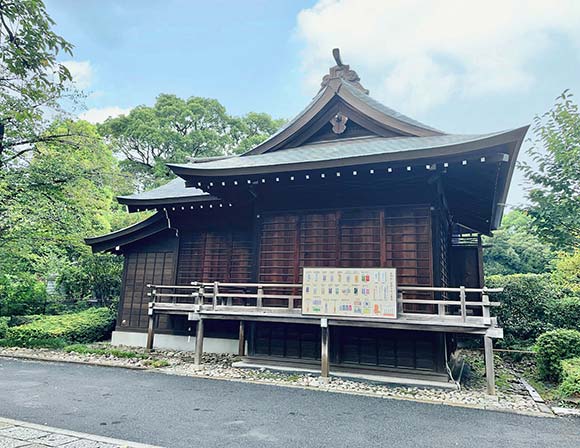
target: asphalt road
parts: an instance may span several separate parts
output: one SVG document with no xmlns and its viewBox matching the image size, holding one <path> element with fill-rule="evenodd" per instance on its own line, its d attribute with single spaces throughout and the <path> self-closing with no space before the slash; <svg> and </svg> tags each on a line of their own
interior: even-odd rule
<svg viewBox="0 0 580 448">
<path fill-rule="evenodd" d="M 0 359 L 0 416 L 83 432 L 169 447 L 301 447 L 451 447 L 539 447 L 580 448 L 580 421 L 571 419 L 553 419 L 384 399 L 254 384 L 173 376 L 157 373 L 81 365 L 47 363 Z"/>
</svg>

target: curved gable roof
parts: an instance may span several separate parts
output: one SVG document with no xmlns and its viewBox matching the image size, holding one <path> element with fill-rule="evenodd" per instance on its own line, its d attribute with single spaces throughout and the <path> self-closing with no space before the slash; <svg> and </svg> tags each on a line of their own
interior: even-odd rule
<svg viewBox="0 0 580 448">
<path fill-rule="evenodd" d="M 338 78 L 334 78 L 329 81 L 314 98 L 307 107 L 272 136 L 252 149 L 241 155 L 243 157 L 291 148 L 288 144 L 297 134 L 314 123 L 326 107 L 334 101 L 340 100 L 361 114 L 369 118 L 378 126 L 389 132 L 395 132 L 401 135 L 413 137 L 421 137 L 439 135 L 444 135 L 443 132 L 422 123 L 392 109 L 375 100 L 351 82 Z"/>
</svg>

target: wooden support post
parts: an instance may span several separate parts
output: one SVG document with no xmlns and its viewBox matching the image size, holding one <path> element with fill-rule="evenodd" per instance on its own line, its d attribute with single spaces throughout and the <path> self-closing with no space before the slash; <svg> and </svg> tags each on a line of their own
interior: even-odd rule
<svg viewBox="0 0 580 448">
<path fill-rule="evenodd" d="M 321 377 L 327 379 L 328 379 L 329 375 L 329 333 L 328 322 L 327 318 L 321 318 Z"/>
<path fill-rule="evenodd" d="M 460 286 L 460 298 L 461 306 L 460 304 L 461 309 L 461 313 L 462 321 L 466 322 L 467 315 L 466 304 L 466 295 L 465 286 Z"/>
<path fill-rule="evenodd" d="M 194 357 L 194 364 L 199 366 L 202 362 L 203 349 L 204 329 L 204 324 L 203 320 L 200 315 L 200 318 L 197 323 L 196 336 L 196 347 Z"/>
<path fill-rule="evenodd" d="M 241 320 L 240 319 L 239 326 L 239 338 L 238 355 L 241 356 L 245 356 L 245 321 Z"/>
<path fill-rule="evenodd" d="M 148 325 L 146 345 L 146 350 L 149 352 L 153 350 L 154 340 L 154 323 L 155 319 L 154 312 L 153 303 L 149 303 L 148 314 Z"/>
<path fill-rule="evenodd" d="M 484 339 L 484 343 L 485 365 L 486 369 L 487 391 L 488 395 L 496 395 L 495 386 L 495 371 L 494 366 L 493 343 L 493 339 L 485 334 Z"/>
</svg>

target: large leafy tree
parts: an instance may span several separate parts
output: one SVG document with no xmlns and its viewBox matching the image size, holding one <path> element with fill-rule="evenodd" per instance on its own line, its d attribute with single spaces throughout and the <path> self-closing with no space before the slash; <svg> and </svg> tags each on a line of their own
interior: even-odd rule
<svg viewBox="0 0 580 448">
<path fill-rule="evenodd" d="M 83 242 L 84 237 L 108 232 L 113 228 L 127 224 L 126 214 L 117 206 L 113 196 L 120 192 L 127 192 L 130 188 L 128 180 L 120 172 L 117 161 L 110 149 L 103 142 L 93 125 L 83 121 L 54 123 L 49 132 L 71 135 L 67 142 L 51 141 L 37 144 L 36 150 L 26 166 L 10 171 L 4 183 L 0 183 L 0 202 L 5 211 L 0 216 L 0 270 L 36 272 L 42 276 L 60 268 L 54 264 L 72 262 L 90 250 Z"/>
<path fill-rule="evenodd" d="M 282 124 L 282 120 L 274 120 L 267 114 L 251 113 L 241 118 L 230 116 L 225 109 L 217 100 L 198 97 L 183 99 L 174 95 L 160 94 L 152 107 L 140 106 L 133 109 L 128 115 L 109 119 L 99 127 L 100 132 L 112 145 L 115 151 L 123 158 L 122 165 L 125 170 L 134 175 L 139 189 L 153 187 L 167 182 L 172 177 L 165 164 L 170 162 L 177 163 L 186 162 L 189 158 L 226 155 L 245 149 L 261 141 L 271 134 Z"/>
<path fill-rule="evenodd" d="M 494 237 L 484 237 L 484 250 L 483 254 L 485 274 L 489 275 L 500 274 L 505 275 L 509 274 L 540 273 L 546 272 L 555 256 L 547 244 L 543 243 L 532 231 L 532 220 L 525 212 L 514 210 L 505 215 L 500 229 L 494 232 Z"/>
<path fill-rule="evenodd" d="M 528 194 L 530 205 L 527 210 L 540 237 L 554 248 L 570 252 L 580 247 L 580 113 L 571 93 L 566 90 L 557 100 L 553 108 L 541 116 L 535 117 L 532 144 L 528 152 L 533 162 L 521 164 L 527 179 L 531 185 Z"/>
<path fill-rule="evenodd" d="M 46 118 L 48 111 L 54 116 L 54 109 L 59 110 L 59 100 L 63 95 L 71 78 L 70 72 L 64 65 L 57 62 L 57 55 L 62 52 L 71 54 L 72 45 L 51 30 L 54 23 L 47 13 L 41 0 L 0 0 L 0 172 L 8 166 L 34 151 L 38 142 L 49 142 L 69 137 L 50 127 L 50 121 Z"/>
</svg>

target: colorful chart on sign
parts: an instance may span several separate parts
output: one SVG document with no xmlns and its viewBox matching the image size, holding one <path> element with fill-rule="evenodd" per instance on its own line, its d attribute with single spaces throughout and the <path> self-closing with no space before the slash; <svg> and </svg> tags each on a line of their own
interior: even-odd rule
<svg viewBox="0 0 580 448">
<path fill-rule="evenodd" d="M 310 315 L 339 316 L 374 318 L 397 318 L 397 300 L 396 269 L 392 268 L 369 269 L 363 268 L 304 268 L 303 277 L 303 288 L 302 313 Z"/>
</svg>

